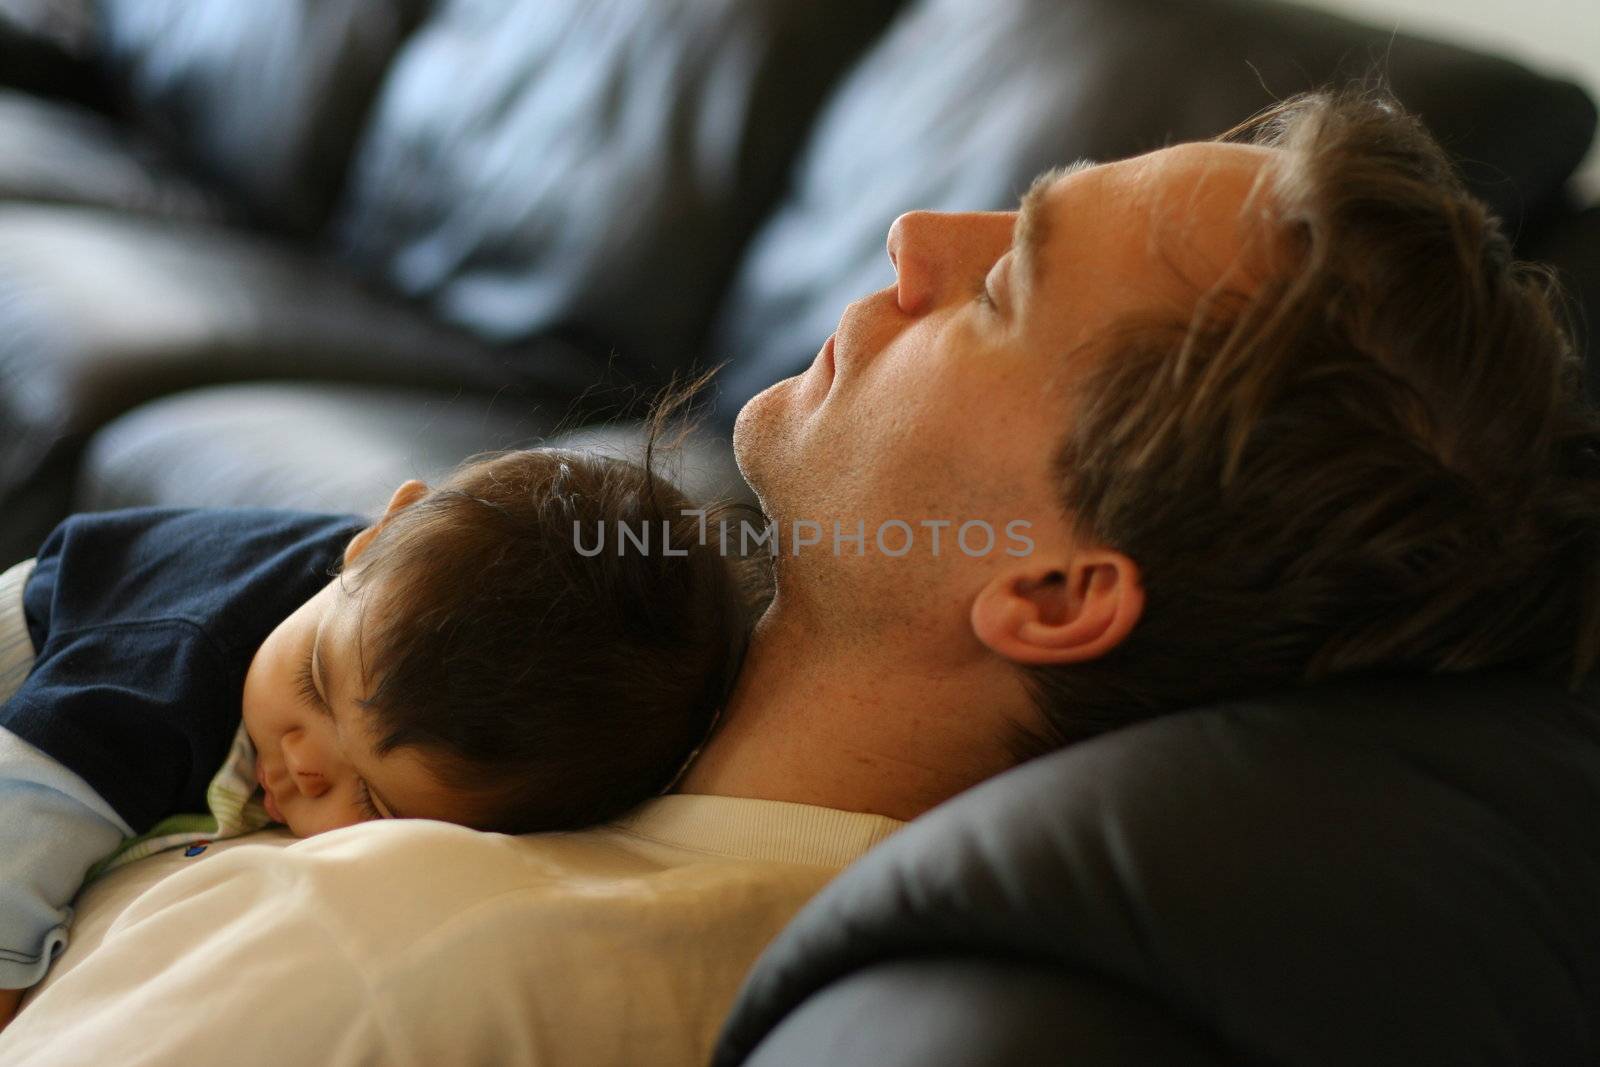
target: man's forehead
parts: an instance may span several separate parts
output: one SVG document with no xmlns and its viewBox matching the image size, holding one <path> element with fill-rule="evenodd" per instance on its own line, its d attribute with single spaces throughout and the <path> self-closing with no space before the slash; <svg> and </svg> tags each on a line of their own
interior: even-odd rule
<svg viewBox="0 0 1600 1067">
<path fill-rule="evenodd" d="M 1048 271 L 1067 232 L 1128 242 L 1144 232 L 1150 240 L 1179 238 L 1189 244 L 1196 238 L 1216 252 L 1221 244 L 1235 245 L 1240 212 L 1265 166 L 1279 154 L 1275 148 L 1217 142 L 1184 143 L 1106 164 L 1084 159 L 1041 175 L 1021 200 L 1014 237 L 1018 258 L 1036 280 Z M 1107 249 L 1085 244 L 1082 251 L 1090 255 L 1104 255 Z"/>
<path fill-rule="evenodd" d="M 1188 142 L 1119 160 L 1103 162 L 1085 158 L 1040 174 L 1022 197 L 1018 220 L 1019 239 L 1025 227 L 1048 227 L 1050 217 L 1069 202 L 1109 195 L 1159 200 L 1184 191 L 1203 187 L 1252 181 L 1261 168 L 1281 154 L 1279 148 L 1223 142 Z"/>
</svg>

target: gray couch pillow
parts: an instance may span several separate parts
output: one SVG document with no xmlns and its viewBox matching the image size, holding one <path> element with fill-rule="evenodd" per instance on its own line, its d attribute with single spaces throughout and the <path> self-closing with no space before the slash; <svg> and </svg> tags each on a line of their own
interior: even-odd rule
<svg viewBox="0 0 1600 1067">
<path fill-rule="evenodd" d="M 95 51 L 127 115 L 211 180 L 230 191 L 265 224 L 307 234 L 320 228 L 339 189 L 348 159 L 370 102 L 395 50 L 414 24 L 423 0 L 281 0 L 246 3 L 197 3 L 192 0 L 101 0 Z"/>
<path fill-rule="evenodd" d="M 603 354 L 615 353 L 631 379 L 646 380 L 701 357 L 704 331 L 738 253 L 777 194 L 814 111 L 835 78 L 881 29 L 900 0 L 445 0 L 397 58 L 355 162 L 339 221 L 343 252 L 351 262 L 484 336 L 505 340 L 559 330 Z"/>
<path fill-rule="evenodd" d="M 756 1067 L 922 1067 L 1024 1063 L 1353 1065 L 1580 1064 L 1600 1057 L 1600 752 L 1600 685 L 1591 679 L 1577 694 L 1528 673 L 1508 670 L 1450 675 L 1368 674 L 1221 703 L 1133 725 L 1025 764 L 975 787 L 915 820 L 832 881 L 774 940 L 752 970 L 726 1024 L 714 1064 Z M 1017 1005 L 1035 1007 L 1035 1019 L 1016 1019 Z"/>
</svg>

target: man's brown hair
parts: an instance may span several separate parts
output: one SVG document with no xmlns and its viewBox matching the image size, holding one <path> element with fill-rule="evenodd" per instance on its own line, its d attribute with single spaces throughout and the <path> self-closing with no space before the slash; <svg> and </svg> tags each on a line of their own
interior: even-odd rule
<svg viewBox="0 0 1600 1067">
<path fill-rule="evenodd" d="M 1255 200 L 1271 232 L 1277 267 L 1257 290 L 1200 292 L 1192 319 L 1132 318 L 1115 330 L 1077 386 L 1070 428 L 1055 458 L 1063 505 L 1077 531 L 1130 557 L 1141 569 L 1146 602 L 1142 619 L 1122 644 L 1097 662 L 1025 670 L 1045 727 L 1018 739 L 1019 755 L 1069 743 L 1135 720 L 1197 704 L 1360 672 L 1452 672 L 1515 665 L 1558 676 L 1573 687 L 1591 672 L 1600 642 L 1600 423 L 1582 395 L 1580 369 L 1551 270 L 1515 259 L 1499 220 L 1467 192 L 1435 140 L 1381 88 L 1297 95 L 1221 136 L 1280 149 Z"/>
</svg>

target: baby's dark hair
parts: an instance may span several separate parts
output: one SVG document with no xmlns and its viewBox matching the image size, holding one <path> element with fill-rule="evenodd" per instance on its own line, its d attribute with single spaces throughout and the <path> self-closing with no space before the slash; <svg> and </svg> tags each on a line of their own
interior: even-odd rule
<svg viewBox="0 0 1600 1067">
<path fill-rule="evenodd" d="M 666 789 L 707 735 L 739 672 L 753 607 L 741 561 L 723 557 L 716 534 L 721 522 L 749 505 L 722 502 L 698 508 L 655 469 L 660 420 L 652 428 L 642 465 L 600 455 L 564 450 L 518 450 L 473 457 L 428 493 L 390 517 L 345 573 L 347 591 L 377 599 L 363 605 L 364 675 L 377 686 L 365 697 L 380 755 L 408 746 L 424 754 L 436 779 L 467 801 L 473 827 L 509 833 L 575 829 L 611 818 Z M 603 528 L 604 550 L 591 554 Z"/>
</svg>

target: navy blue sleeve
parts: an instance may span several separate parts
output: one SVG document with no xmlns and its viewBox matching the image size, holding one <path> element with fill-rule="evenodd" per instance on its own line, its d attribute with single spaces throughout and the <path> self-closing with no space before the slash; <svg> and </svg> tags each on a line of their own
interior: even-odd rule
<svg viewBox="0 0 1600 1067">
<path fill-rule="evenodd" d="M 24 594 L 25 616 L 37 650 L 34 667 L 17 692 L 0 707 L 0 723 L 85 779 L 138 834 L 173 813 L 205 811 L 205 789 L 220 766 L 240 722 L 244 676 L 257 648 L 274 628 L 329 581 L 349 540 L 363 525 L 362 518 L 260 509 L 133 509 L 75 516 L 62 523 L 42 546 Z"/>
</svg>

